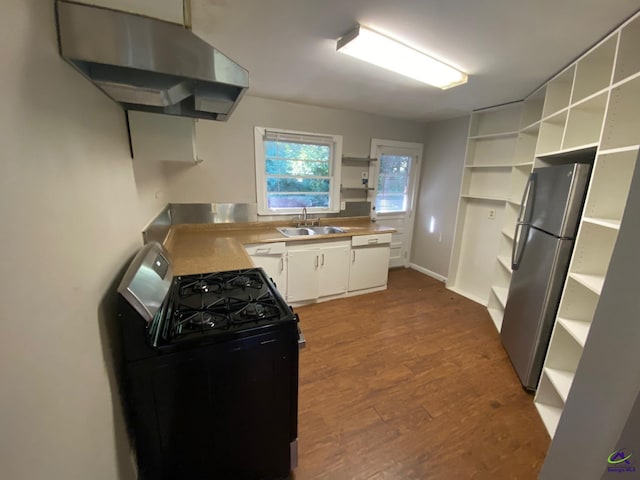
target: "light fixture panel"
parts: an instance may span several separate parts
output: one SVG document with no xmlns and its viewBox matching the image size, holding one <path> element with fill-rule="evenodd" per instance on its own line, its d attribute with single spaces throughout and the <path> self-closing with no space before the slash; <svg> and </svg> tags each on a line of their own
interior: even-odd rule
<svg viewBox="0 0 640 480">
<path fill-rule="evenodd" d="M 351 32 L 340 39 L 337 44 L 337 51 L 422 82 L 443 89 L 447 89 L 467 82 L 468 78 L 467 74 L 460 71 L 413 48 L 405 45 L 391 38 L 360 25 Z"/>
</svg>

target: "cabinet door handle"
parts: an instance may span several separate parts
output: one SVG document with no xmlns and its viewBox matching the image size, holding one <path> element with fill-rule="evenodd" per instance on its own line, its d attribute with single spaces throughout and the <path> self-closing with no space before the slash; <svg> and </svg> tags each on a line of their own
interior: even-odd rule
<svg viewBox="0 0 640 480">
<path fill-rule="evenodd" d="M 319 265 L 319 259 L 318 255 L 316 255 L 315 260 L 315 268 L 317 269 Z"/>
<path fill-rule="evenodd" d="M 355 263 L 356 255 L 356 254 L 355 250 L 352 250 L 352 263 Z"/>
<path fill-rule="evenodd" d="M 325 262 L 325 255 L 323 252 L 322 255 L 321 266 L 324 266 Z"/>
<path fill-rule="evenodd" d="M 283 272 L 284 270 L 284 257 L 281 257 L 280 260 L 280 271 Z"/>
</svg>

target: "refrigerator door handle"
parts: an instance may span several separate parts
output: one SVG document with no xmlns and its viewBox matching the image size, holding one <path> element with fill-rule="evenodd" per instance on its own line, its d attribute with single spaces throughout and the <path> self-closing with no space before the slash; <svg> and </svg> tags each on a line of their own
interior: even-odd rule
<svg viewBox="0 0 640 480">
<path fill-rule="evenodd" d="M 518 269 L 522 255 L 521 254 L 523 250 L 522 248 L 519 249 L 517 248 L 520 243 L 519 239 L 520 235 L 518 234 L 523 230 L 521 230 L 524 224 L 523 222 L 517 222 L 514 234 L 514 238 L 512 247 L 512 251 L 511 266 L 514 271 Z M 516 253 L 518 249 L 520 252 L 519 258 L 516 259 Z"/>
<path fill-rule="evenodd" d="M 512 256 L 511 261 L 512 270 L 517 270 L 519 266 L 524 248 L 521 245 L 520 239 L 523 225 L 528 225 L 529 218 L 525 219 L 528 208 L 527 208 L 531 203 L 529 197 L 533 190 L 532 187 L 535 181 L 536 173 L 532 172 L 529 177 L 523 193 L 517 220 L 514 232 L 514 236 L 512 248 Z"/>
<path fill-rule="evenodd" d="M 520 205 L 517 221 L 518 224 L 526 223 L 530 220 L 528 218 L 525 222 L 524 217 L 527 209 L 526 206 L 530 204 L 527 200 L 532 190 L 531 188 L 535 180 L 536 173 L 532 172 L 529 176 L 527 183 L 525 187 Z"/>
</svg>

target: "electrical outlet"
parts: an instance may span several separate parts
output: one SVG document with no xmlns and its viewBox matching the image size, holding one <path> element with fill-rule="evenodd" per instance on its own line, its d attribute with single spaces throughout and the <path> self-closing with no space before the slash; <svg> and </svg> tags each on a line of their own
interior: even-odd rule
<svg viewBox="0 0 640 480">
<path fill-rule="evenodd" d="M 341 201 L 340 204 L 340 210 L 344 211 L 346 208 L 346 203 L 345 201 Z"/>
<path fill-rule="evenodd" d="M 494 209 L 490 209 L 489 212 L 488 219 L 493 220 L 495 220 L 496 216 L 496 210 Z"/>
<path fill-rule="evenodd" d="M 369 178 L 368 176 L 368 172 L 366 171 L 362 171 L 362 179 L 365 180 Z"/>
</svg>

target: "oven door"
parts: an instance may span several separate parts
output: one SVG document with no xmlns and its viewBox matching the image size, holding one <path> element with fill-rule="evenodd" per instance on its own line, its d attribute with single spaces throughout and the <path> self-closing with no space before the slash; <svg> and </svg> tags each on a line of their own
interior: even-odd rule
<svg viewBox="0 0 640 480">
<path fill-rule="evenodd" d="M 288 323 L 243 338 L 181 351 L 129 364 L 128 397 L 132 404 L 140 480 L 176 480 L 214 478 L 244 480 L 286 478 L 294 462 L 292 444 L 297 436 L 297 386 L 298 364 L 297 331 L 294 324 Z"/>
</svg>

